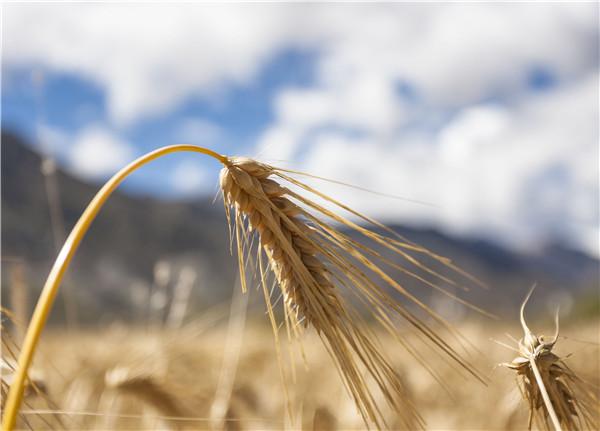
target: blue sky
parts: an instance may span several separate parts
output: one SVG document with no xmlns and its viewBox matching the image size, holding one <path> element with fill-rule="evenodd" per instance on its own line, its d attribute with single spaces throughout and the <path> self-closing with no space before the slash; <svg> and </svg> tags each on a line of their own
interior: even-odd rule
<svg viewBox="0 0 600 431">
<path fill-rule="evenodd" d="M 329 184 L 320 185 L 358 209 L 386 221 L 434 227 L 459 235 L 483 236 L 528 251 L 557 240 L 598 256 L 598 7 L 595 3 L 293 4 L 164 4 L 8 4 L 3 7 L 2 96 L 2 126 L 23 133 L 35 147 L 56 158 L 63 167 L 84 180 L 101 182 L 137 155 L 161 146 L 181 142 L 201 144 L 226 154 L 240 154 L 431 204 L 425 205 L 382 198 Z M 198 156 L 178 155 L 159 161 L 138 173 L 125 184 L 127 191 L 175 199 L 192 199 L 215 191 L 218 165 Z"/>
<path fill-rule="evenodd" d="M 257 78 L 246 85 L 235 85 L 220 91 L 219 100 L 199 100 L 193 97 L 187 98 L 170 111 L 138 120 L 123 127 L 113 128 L 107 112 L 107 102 L 102 88 L 74 73 L 47 70 L 39 66 L 14 68 L 3 64 L 2 119 L 3 127 L 17 131 L 24 136 L 38 149 L 46 145 L 47 151 L 66 167 L 85 179 L 98 182 L 107 178 L 120 164 L 99 170 L 79 171 L 71 164 L 72 135 L 89 127 L 108 130 L 133 146 L 132 157 L 165 145 L 184 142 L 205 145 L 227 154 L 250 153 L 261 132 L 273 119 L 273 110 L 270 103 L 279 88 L 286 86 L 306 87 L 312 83 L 313 61 L 311 54 L 297 50 L 289 50 L 275 56 L 258 74 Z M 198 158 L 190 162 L 189 155 L 174 155 L 157 162 L 128 181 L 124 188 L 131 192 L 175 199 L 186 198 L 204 193 L 215 184 L 216 174 L 211 180 L 202 174 L 203 184 L 194 183 L 190 189 L 183 189 L 163 180 L 177 165 L 189 166 L 188 171 L 210 170 L 215 172 L 219 169 L 212 161 Z M 62 140 L 46 136 L 46 128 L 64 134 L 65 142 L 52 142 Z M 191 173 L 195 178 L 201 175 Z"/>
</svg>

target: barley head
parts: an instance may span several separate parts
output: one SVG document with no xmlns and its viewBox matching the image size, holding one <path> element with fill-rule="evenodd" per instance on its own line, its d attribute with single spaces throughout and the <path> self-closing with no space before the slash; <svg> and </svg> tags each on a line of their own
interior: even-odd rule
<svg viewBox="0 0 600 431">
<path fill-rule="evenodd" d="M 588 383 L 576 375 L 559 356 L 552 351 L 558 339 L 559 331 L 558 310 L 555 317 L 555 334 L 551 337 L 537 336 L 528 328 L 524 315 L 525 306 L 533 291 L 533 287 L 522 304 L 520 311 L 520 320 L 525 336 L 519 341 L 518 346 L 519 355 L 511 362 L 502 365 L 517 372 L 519 388 L 528 406 L 529 412 L 528 429 L 531 429 L 535 418 L 539 428 L 559 430 L 563 428 L 570 430 L 591 429 L 598 429 L 598 416 L 600 409 L 600 402 Z"/>
<path fill-rule="evenodd" d="M 410 263 L 434 276 L 448 280 L 421 263 L 408 252 L 425 254 L 458 271 L 449 261 L 397 236 L 388 228 L 389 237 L 365 228 L 315 202 L 305 195 L 313 195 L 380 228 L 386 228 L 291 176 L 284 170 L 246 158 L 228 158 L 220 175 L 220 184 L 232 235 L 236 240 L 242 288 L 246 290 L 246 269 L 251 255 L 257 256 L 261 284 L 275 331 L 276 327 L 269 293 L 267 271 L 271 271 L 283 297 L 285 323 L 295 335 L 300 327 L 312 327 L 319 334 L 335 363 L 365 422 L 381 428 L 387 425 L 362 370 L 374 381 L 390 406 L 402 415 L 406 427 L 424 426 L 423 421 L 411 403 L 399 376 L 383 354 L 376 338 L 350 303 L 341 295 L 340 288 L 348 289 L 369 309 L 375 320 L 397 337 L 393 322 L 399 316 L 416 328 L 429 340 L 474 375 L 479 376 L 460 355 L 412 311 L 395 300 L 376 282 L 375 278 L 399 292 L 448 329 L 453 330 L 444 320 L 381 269 L 385 263 L 433 287 L 438 287 L 403 266 L 388 260 L 377 251 L 353 239 L 334 225 L 336 223 L 351 229 L 386 248 Z M 295 192 L 292 187 L 304 192 Z"/>
</svg>

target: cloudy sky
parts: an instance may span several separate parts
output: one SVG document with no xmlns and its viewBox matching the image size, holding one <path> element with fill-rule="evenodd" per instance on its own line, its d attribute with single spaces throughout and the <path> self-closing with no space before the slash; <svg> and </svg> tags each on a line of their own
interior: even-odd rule
<svg viewBox="0 0 600 431">
<path fill-rule="evenodd" d="M 561 242 L 599 256 L 598 7 L 596 3 L 253 4 L 176 5 L 56 4 L 4 4 L 2 18 L 2 125 L 26 136 L 38 149 L 54 156 L 63 167 L 86 180 L 101 181 L 138 155 L 164 145 L 184 142 L 207 146 L 225 154 L 242 154 L 405 198 L 389 199 L 330 184 L 322 186 L 362 211 L 385 221 L 436 227 L 454 234 L 490 238 L 516 248 L 533 250 L 548 242 Z M 124 184 L 128 192 L 189 199 L 214 192 L 219 165 L 195 155 L 175 155 L 145 168 Z"/>
</svg>

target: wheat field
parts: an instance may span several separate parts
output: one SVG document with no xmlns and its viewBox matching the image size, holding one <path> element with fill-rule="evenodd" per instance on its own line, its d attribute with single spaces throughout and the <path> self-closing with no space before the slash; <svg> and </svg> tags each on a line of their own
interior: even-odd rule
<svg viewBox="0 0 600 431">
<path fill-rule="evenodd" d="M 525 323 L 524 308 L 533 288 L 520 308 L 520 329 L 448 291 L 466 282 L 484 289 L 490 288 L 448 259 L 409 241 L 392 230 L 289 175 L 308 175 L 282 169 L 245 158 L 223 156 L 201 147 L 177 145 L 150 152 L 123 168 L 97 193 L 70 234 L 49 275 L 24 337 L 25 315 L 17 316 L 14 335 L 3 329 L 2 387 L 3 429 L 328 429 L 507 429 L 539 427 L 555 430 L 589 428 L 598 424 L 598 321 L 562 330 L 577 337 L 559 339 L 559 316 L 557 312 L 554 337 L 535 334 Z M 211 311 L 199 313 L 186 326 L 164 326 L 164 313 L 132 326 L 99 326 L 86 331 L 79 327 L 42 333 L 63 276 L 81 240 L 105 201 L 123 179 L 142 165 L 164 155 L 183 150 L 209 155 L 223 164 L 220 183 L 233 248 L 238 260 L 240 289 L 235 288 L 228 319 L 210 320 Z M 388 274 L 390 267 L 472 310 L 467 323 L 454 324 Z M 263 312 L 246 315 L 250 285 L 263 295 Z M 378 243 L 394 255 L 390 259 L 370 246 Z M 445 274 L 422 262 L 426 257 L 444 268 Z M 360 242 L 345 234 L 341 226 L 361 234 Z M 361 219 L 368 227 L 358 224 L 349 217 Z"/>
<path fill-rule="evenodd" d="M 212 429 L 219 428 L 236 430 L 281 429 L 364 430 L 364 424 L 316 333 L 309 330 L 302 339 L 306 358 L 294 353 L 295 381 L 288 375 L 292 418 L 287 415 L 271 329 L 259 316 L 251 316 L 246 325 L 233 331 L 225 320 L 208 311 L 204 317 L 193 321 L 176 331 L 154 328 L 134 328 L 116 325 L 107 329 L 70 332 L 50 330 L 44 335 L 31 376 L 38 389 L 28 388 L 18 426 L 27 429 Z M 496 365 L 512 359 L 516 354 L 491 339 L 507 341 L 506 332 L 518 337 L 521 329 L 516 325 L 479 321 L 461 324 L 460 329 L 480 352 L 472 355 L 473 362 L 486 377 L 486 385 L 464 375 L 443 357 L 420 344 L 415 334 L 404 334 L 409 342 L 426 355 L 429 363 L 442 380 L 443 386 L 385 333 L 378 334 L 394 368 L 399 372 L 408 389 L 408 395 L 423 417 L 427 429 L 526 429 L 528 412 L 511 372 Z M 558 349 L 576 372 L 598 387 L 600 360 L 597 340 L 600 321 L 565 324 Z M 406 429 L 391 410 L 383 413 L 391 429 Z M 11 363 L 9 349 L 3 349 L 5 363 Z M 10 377 L 5 368 L 3 378 Z"/>
</svg>

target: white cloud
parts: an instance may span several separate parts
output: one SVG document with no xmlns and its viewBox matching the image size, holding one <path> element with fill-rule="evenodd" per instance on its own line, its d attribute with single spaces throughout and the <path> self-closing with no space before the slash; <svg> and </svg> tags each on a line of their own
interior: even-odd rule
<svg viewBox="0 0 600 431">
<path fill-rule="evenodd" d="M 99 179 L 113 174 L 133 160 L 134 151 L 130 144 L 125 142 L 109 131 L 103 128 L 94 126 L 85 129 L 74 138 L 74 144 L 69 150 L 69 168 L 75 173 L 83 177 L 90 179 Z"/>
<path fill-rule="evenodd" d="M 185 143 L 204 146 L 216 147 L 223 138 L 223 132 L 219 126 L 207 120 L 196 118 L 186 118 L 180 121 L 177 132 L 177 139 L 179 143 Z"/>
<path fill-rule="evenodd" d="M 300 144 L 315 128 L 330 125 L 376 134 L 379 139 L 388 139 L 426 110 L 458 109 L 497 96 L 519 98 L 526 89 L 532 72 L 542 67 L 558 85 L 579 79 L 597 68 L 597 24 L 595 19 L 596 5 L 535 4 L 502 4 L 387 5 L 352 6 L 328 5 L 313 11 L 310 34 L 321 41 L 324 54 L 317 63 L 318 79 L 315 87 L 304 89 L 293 88 L 280 91 L 275 103 L 277 122 L 266 131 L 259 147 L 264 151 L 268 146 L 275 151 L 274 158 L 283 153 L 290 159 L 303 148 Z M 415 105 L 399 96 L 399 83 L 405 83 L 418 101 Z M 273 133 L 294 138 L 272 145 Z"/>
<path fill-rule="evenodd" d="M 170 179 L 171 184 L 180 195 L 189 196 L 198 195 L 211 189 L 215 182 L 209 172 L 198 163 L 190 160 L 186 160 L 181 162 L 176 166 Z"/>
<path fill-rule="evenodd" d="M 8 65 L 37 64 L 56 70 L 82 74 L 106 89 L 109 112 L 116 123 L 125 124 L 143 117 L 168 111 L 187 98 L 213 95 L 230 84 L 249 82 L 266 62 L 283 49 L 298 47 L 316 50 L 320 53 L 317 66 L 319 84 L 343 102 L 344 108 L 336 111 L 338 116 L 380 127 L 394 125 L 398 115 L 391 89 L 399 78 L 411 81 L 429 102 L 455 105 L 474 102 L 493 91 L 507 91 L 522 85 L 524 71 L 538 65 L 550 67 L 559 78 L 569 79 L 596 65 L 597 4 L 455 4 L 282 4 L 76 4 L 8 4 L 3 11 L 3 59 Z"/>
<path fill-rule="evenodd" d="M 116 123 L 125 124 L 145 116 L 163 113 L 187 98 L 201 94 L 207 95 L 229 82 L 243 83 L 251 78 L 267 58 L 272 56 L 280 39 L 278 35 L 285 27 L 277 8 L 246 5 L 228 5 L 108 4 L 47 4 L 23 5 L 11 4 L 4 9 L 3 30 L 4 61 L 10 64 L 40 64 L 54 70 L 81 74 L 106 89 L 109 112 Z"/>
<path fill-rule="evenodd" d="M 483 233 L 520 246 L 534 246 L 548 238 L 571 238 L 577 245 L 598 255 L 598 5 L 593 3 L 400 3 L 396 4 L 151 4 L 5 5 L 3 21 L 3 62 L 9 66 L 33 64 L 86 76 L 105 90 L 112 127 L 167 112 L 189 98 L 203 97 L 211 101 L 233 85 L 249 84 L 261 69 L 282 50 L 300 48 L 316 53 L 314 83 L 306 87 L 280 89 L 273 100 L 274 120 L 263 132 L 255 149 L 262 159 L 286 161 L 301 169 L 389 193 L 437 204 L 436 208 L 378 198 L 335 187 L 335 193 L 365 211 L 388 220 L 437 225 L 461 233 Z M 180 164 L 171 183 L 184 193 L 192 193 L 205 182 L 201 165 Z M 185 120 L 180 129 L 181 139 L 196 142 L 222 137 L 222 132 L 202 120 Z M 541 68 L 556 86 L 539 94 L 528 89 L 531 72 Z M 117 141 L 113 135 L 106 138 L 79 138 L 80 152 L 94 154 L 100 146 L 80 143 Z M 86 166 L 94 157 L 73 157 L 85 171 L 110 170 L 117 162 L 100 162 L 105 168 Z M 123 143 L 114 154 L 102 156 L 123 159 Z M 401 95 L 400 84 L 406 85 L 409 95 Z"/>
<path fill-rule="evenodd" d="M 305 90 L 293 89 L 289 89 L 281 92 L 275 101 L 275 108 L 280 121 L 297 128 L 308 128 L 318 126 L 324 122 L 331 121 L 336 118 L 335 105 L 330 94 L 317 90 L 311 89 Z"/>
<path fill-rule="evenodd" d="M 286 126 L 272 127 L 266 131 L 262 137 L 256 153 L 255 158 L 259 158 L 264 160 L 268 159 L 272 161 L 283 162 L 288 162 L 292 160 L 301 145 L 301 137 L 305 130 L 304 128 L 292 127 Z"/>
<path fill-rule="evenodd" d="M 388 221 L 402 220 L 417 225 L 437 225 L 456 233 L 483 235 L 512 246 L 533 250 L 549 239 L 565 241 L 598 256 L 600 188 L 598 184 L 598 74 L 593 74 L 580 83 L 524 100 L 513 106 L 481 105 L 464 110 L 434 136 L 399 136 L 390 140 L 380 140 L 369 136 L 355 137 L 334 131 L 319 133 L 309 143 L 300 169 L 334 178 L 382 192 L 430 203 L 435 207 L 384 199 L 326 183 L 321 185 L 340 199 L 369 214 Z"/>
</svg>

